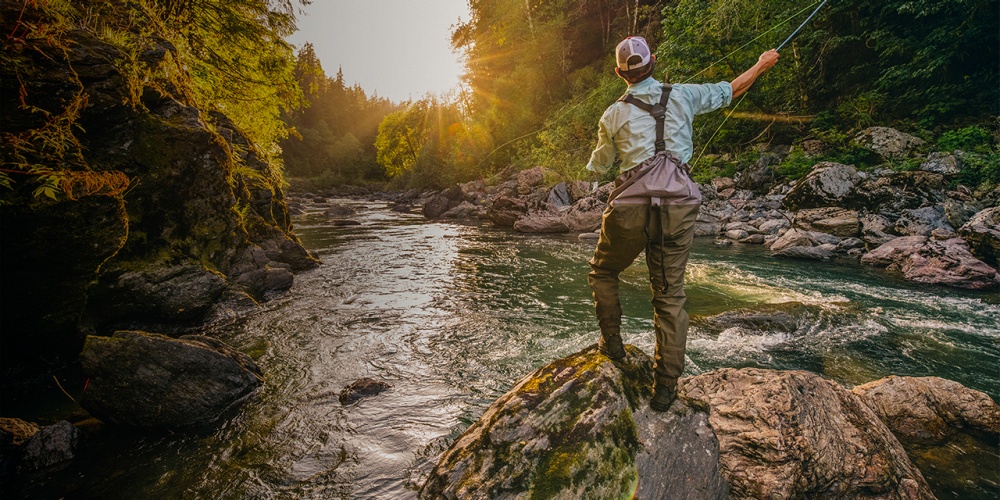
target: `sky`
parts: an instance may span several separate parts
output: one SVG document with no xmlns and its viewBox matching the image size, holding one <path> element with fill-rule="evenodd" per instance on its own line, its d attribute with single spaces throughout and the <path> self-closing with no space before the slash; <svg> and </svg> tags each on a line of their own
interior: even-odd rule
<svg viewBox="0 0 1000 500">
<path fill-rule="evenodd" d="M 441 95 L 457 87 L 464 70 L 460 55 L 451 51 L 450 41 L 451 27 L 461 21 L 468 21 L 470 16 L 466 0 L 314 0 L 298 17 L 299 31 L 286 39 L 298 48 L 311 41 L 326 74 L 332 78 L 341 67 L 347 85 L 359 84 L 369 96 L 375 93 L 396 102 L 424 97 L 428 93 Z"/>
</svg>

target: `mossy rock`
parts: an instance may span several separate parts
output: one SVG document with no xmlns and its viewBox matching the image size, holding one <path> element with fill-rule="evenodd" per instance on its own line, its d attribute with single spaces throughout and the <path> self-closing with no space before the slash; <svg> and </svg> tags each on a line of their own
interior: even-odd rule
<svg viewBox="0 0 1000 500">
<path fill-rule="evenodd" d="M 421 498 L 501 498 L 519 496 L 530 498 L 631 498 L 639 481 L 635 456 L 641 447 L 633 411 L 649 398 L 652 381 L 651 359 L 636 348 L 628 345 L 626 361 L 616 365 L 593 347 L 552 363 L 525 377 L 507 394 L 494 403 L 474 425 L 468 429 L 444 455 L 421 491 Z"/>
</svg>

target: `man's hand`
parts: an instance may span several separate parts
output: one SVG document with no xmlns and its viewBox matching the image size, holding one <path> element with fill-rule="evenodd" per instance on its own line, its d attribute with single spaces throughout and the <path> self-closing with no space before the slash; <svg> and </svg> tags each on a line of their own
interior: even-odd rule
<svg viewBox="0 0 1000 500">
<path fill-rule="evenodd" d="M 762 67 L 764 71 L 768 70 L 774 66 L 777 62 L 780 56 L 776 49 L 772 49 L 765 52 L 760 55 L 757 65 Z"/>
<path fill-rule="evenodd" d="M 780 56 L 776 49 L 772 49 L 762 53 L 755 65 L 732 81 L 733 94 L 733 98 L 738 97 L 747 91 L 756 79 L 761 75 L 773 67 L 777 62 Z"/>
</svg>

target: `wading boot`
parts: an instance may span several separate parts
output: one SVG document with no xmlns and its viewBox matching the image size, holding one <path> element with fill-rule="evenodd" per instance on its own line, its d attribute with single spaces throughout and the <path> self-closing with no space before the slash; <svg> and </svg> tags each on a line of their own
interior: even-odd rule
<svg viewBox="0 0 1000 500">
<path fill-rule="evenodd" d="M 677 396 L 676 386 L 672 386 L 659 383 L 654 384 L 654 394 L 650 402 L 650 406 L 654 411 L 661 412 L 667 411 L 675 400 Z"/>
<path fill-rule="evenodd" d="M 626 356 L 621 336 L 617 333 L 613 333 L 609 334 L 602 334 L 598 344 L 599 351 L 608 357 L 614 362 L 622 361 Z"/>
</svg>

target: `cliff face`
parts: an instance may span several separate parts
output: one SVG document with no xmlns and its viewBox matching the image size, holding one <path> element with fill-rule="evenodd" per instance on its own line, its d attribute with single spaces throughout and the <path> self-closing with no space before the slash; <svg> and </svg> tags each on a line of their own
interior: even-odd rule
<svg viewBox="0 0 1000 500">
<path fill-rule="evenodd" d="M 71 129 L 74 154 L 66 154 L 64 163 L 48 165 L 44 149 L 36 148 L 37 155 L 15 150 L 10 139 L 0 146 L 5 168 L 13 182 L 12 189 L 2 193 L 0 279 L 2 362 L 6 374 L 46 370 L 36 363 L 78 354 L 86 333 L 108 334 L 123 326 L 156 327 L 162 331 L 180 331 L 198 325 L 234 304 L 253 305 L 291 287 L 292 272 L 312 268 L 318 262 L 300 244 L 292 231 L 279 175 L 255 153 L 255 148 L 223 113 L 201 111 L 183 100 L 183 92 L 165 85 L 145 89 L 136 101 L 122 71 L 125 54 L 82 29 L 65 35 L 62 47 L 31 37 L 4 40 L 5 57 L 14 63 L 0 67 L 2 131 L 5 138 L 26 138 L 57 116 L 76 116 Z M 33 196 L 38 178 L 9 167 L 17 160 L 37 163 L 46 168 L 93 179 L 106 172 L 129 177 L 129 188 L 122 193 L 97 192 L 93 196 L 58 197 Z M 167 42 L 153 39 L 136 57 L 155 72 L 170 64 L 173 47 Z M 12 34 L 15 20 L 27 23 L 19 2 L 2 2 L 3 31 Z"/>
</svg>

